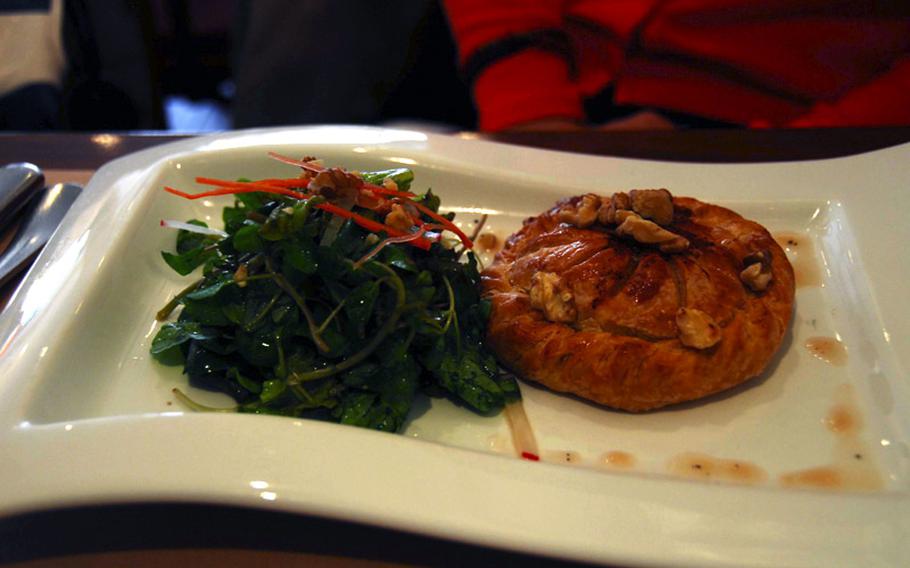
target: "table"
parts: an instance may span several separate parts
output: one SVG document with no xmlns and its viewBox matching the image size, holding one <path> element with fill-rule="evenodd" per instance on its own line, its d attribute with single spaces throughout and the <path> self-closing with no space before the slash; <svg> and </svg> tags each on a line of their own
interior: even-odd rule
<svg viewBox="0 0 910 568">
<path fill-rule="evenodd" d="M 27 566 L 141 566 L 184 564 L 203 566 L 244 566 L 248 565 L 293 566 L 508 565 L 576 566 L 569 563 L 356 524 L 298 515 L 191 503 L 91 507 L 39 512 L 0 520 L 0 562 L 15 562 Z M 533 132 L 490 135 L 459 134 L 467 137 L 476 136 L 499 142 L 591 154 L 697 162 L 745 162 L 800 160 L 843 156 L 910 142 L 910 127 L 795 130 L 696 130 L 672 132 Z M 181 138 L 157 133 L 109 134 L 56 133 L 52 134 L 0 134 L 0 163 L 31 161 L 46 169 L 49 181 L 87 181 L 93 171 L 107 161 L 137 150 Z M 12 292 L 14 281 L 0 295 Z"/>
<path fill-rule="evenodd" d="M 596 155 L 697 162 L 756 162 L 800 160 L 838 157 L 892 146 L 910 141 L 910 126 L 892 127 L 758 130 L 718 129 L 671 131 L 616 132 L 594 131 L 548 132 L 521 132 L 475 135 L 481 138 L 505 143 Z M 178 140 L 185 137 L 153 132 L 124 134 L 101 133 L 85 134 L 79 133 L 13 134 L 0 132 L 0 159 L 3 163 L 31 160 L 46 168 L 65 170 L 93 170 L 110 160 L 148 147 Z M 467 137 L 473 133 L 456 133 Z"/>
</svg>

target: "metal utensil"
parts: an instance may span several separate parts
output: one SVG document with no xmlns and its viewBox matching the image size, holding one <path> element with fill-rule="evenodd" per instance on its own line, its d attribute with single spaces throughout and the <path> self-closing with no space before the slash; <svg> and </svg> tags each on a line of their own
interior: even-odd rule
<svg viewBox="0 0 910 568">
<path fill-rule="evenodd" d="M 33 205 L 25 212 L 26 216 L 16 235 L 4 254 L 0 258 L 0 286 L 6 283 L 9 279 L 27 266 L 47 242 L 82 189 L 78 184 L 60 183 L 43 190 Z"/>
<path fill-rule="evenodd" d="M 43 186 L 44 176 L 41 170 L 33 164 L 27 163 L 13 163 L 0 168 L 0 231 L 16 217 Z"/>
</svg>

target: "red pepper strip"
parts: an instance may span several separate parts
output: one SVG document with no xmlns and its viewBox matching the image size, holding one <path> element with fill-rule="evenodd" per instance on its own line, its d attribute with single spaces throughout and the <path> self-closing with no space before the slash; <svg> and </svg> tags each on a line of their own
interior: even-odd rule
<svg viewBox="0 0 910 568">
<path fill-rule="evenodd" d="M 366 182 L 363 182 L 361 187 L 380 194 L 393 196 L 411 199 L 417 197 L 417 195 L 413 193 L 404 191 L 390 189 L 383 186 L 378 185 Z"/>
<path fill-rule="evenodd" d="M 163 189 L 168 192 L 181 197 L 192 200 L 207 197 L 235 194 L 240 193 L 267 192 L 287 195 L 301 199 L 308 199 L 307 195 L 281 188 L 258 186 L 254 184 L 243 185 L 243 182 L 230 182 L 233 186 L 223 187 L 215 190 L 193 194 L 187 193 L 168 186 Z M 405 236 L 405 234 L 386 225 L 373 221 L 355 213 L 329 203 L 323 203 L 315 206 L 327 212 L 351 219 L 360 226 L 372 232 L 385 232 L 393 236 Z M 423 237 L 414 241 L 413 245 L 428 251 L 432 243 Z M 239 185 L 234 187 L 235 183 Z"/>
<path fill-rule="evenodd" d="M 527 460 L 532 461 L 539 461 L 540 457 L 539 456 L 535 454 L 530 452 L 525 451 L 521 453 L 521 457 Z"/>
<path fill-rule="evenodd" d="M 362 227 L 370 231 L 378 233 L 384 231 L 393 236 L 401 236 L 403 233 L 393 228 L 361 216 L 353 212 L 330 203 L 321 203 L 316 206 L 325 211 L 353 220 Z"/>
<path fill-rule="evenodd" d="M 310 181 L 301 178 L 281 179 L 267 179 L 250 182 L 236 182 L 211 178 L 197 177 L 196 182 L 201 184 L 212 185 L 223 187 L 259 187 L 265 192 L 276 192 L 272 190 L 281 188 L 286 189 L 290 187 L 301 187 Z M 365 208 L 374 209 L 381 203 L 382 198 L 376 198 L 377 202 L 371 207 L 369 202 L 358 199 L 358 205 L 364 206 Z M 375 193 L 387 193 L 391 191 L 384 188 L 378 188 L 382 191 L 375 191 Z M 308 196 L 298 198 L 304 199 Z"/>
<path fill-rule="evenodd" d="M 374 221 L 345 209 L 329 203 L 322 203 L 315 206 L 327 212 L 351 219 L 360 226 L 374 233 L 385 232 L 393 237 L 406 236 L 408 235 L 391 227 Z M 423 238 L 414 240 L 412 244 L 424 250 L 429 250 L 431 243 Z"/>
<path fill-rule="evenodd" d="M 421 223 L 420 227 L 428 231 L 440 231 L 445 230 L 445 227 L 439 224 Z"/>
<path fill-rule="evenodd" d="M 309 198 L 309 195 L 285 188 L 258 182 L 237 182 L 201 177 L 197 177 L 196 182 L 201 184 L 217 186 L 221 189 L 194 194 L 190 194 L 171 187 L 164 187 L 167 192 L 189 199 L 197 199 L 205 197 L 225 195 L 237 193 L 262 192 L 281 194 L 304 200 Z M 350 211 L 329 203 L 323 203 L 316 206 L 323 210 L 344 217 L 349 218 L 362 227 L 376 233 L 384 231 L 391 236 L 404 236 L 408 235 L 388 226 L 371 220 Z M 432 243 L 423 237 L 414 240 L 412 244 L 424 250 L 429 250 Z M 270 152 L 275 157 L 284 161 L 298 162 Z M 385 188 L 380 188 L 383 192 L 392 191 Z M 299 162 L 300 165 L 307 162 Z"/>
<path fill-rule="evenodd" d="M 200 184 L 207 185 L 212 185 L 225 188 L 252 188 L 253 191 L 260 191 L 270 193 L 276 193 L 293 197 L 300 199 L 308 199 L 310 196 L 304 193 L 291 190 L 285 187 L 275 186 L 258 182 L 238 182 L 201 177 L 197 177 L 195 181 Z"/>
<path fill-rule="evenodd" d="M 473 248 L 473 243 L 469 237 L 449 220 L 433 211 L 425 206 L 417 202 L 412 201 L 408 202 L 415 206 L 423 213 L 442 224 L 446 229 L 458 235 L 465 247 L 471 249 Z"/>
<path fill-rule="evenodd" d="M 258 183 L 280 187 L 291 188 L 306 188 L 310 182 L 310 178 L 293 178 L 281 179 L 271 178 L 267 179 L 256 180 L 252 183 Z"/>
<path fill-rule="evenodd" d="M 239 193 L 267 192 L 284 194 L 301 199 L 305 199 L 309 196 L 280 188 L 272 188 L 268 191 L 261 188 L 251 187 L 224 187 L 214 190 L 194 194 L 190 194 L 167 186 L 163 189 L 170 193 L 187 199 L 194 200 L 200 198 L 234 194 Z"/>
<path fill-rule="evenodd" d="M 309 162 L 305 162 L 301 160 L 298 160 L 272 152 L 268 152 L 269 156 L 277 160 L 291 165 L 295 165 L 312 172 L 318 173 L 326 170 Z"/>
</svg>

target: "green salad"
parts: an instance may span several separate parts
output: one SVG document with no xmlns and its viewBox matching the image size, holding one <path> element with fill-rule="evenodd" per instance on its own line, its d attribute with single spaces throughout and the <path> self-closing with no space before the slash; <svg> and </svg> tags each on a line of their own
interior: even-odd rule
<svg viewBox="0 0 910 568">
<path fill-rule="evenodd" d="M 202 272 L 157 314 L 163 323 L 151 345 L 151 354 L 161 363 L 182 366 L 191 386 L 228 393 L 237 406 L 217 409 L 201 405 L 176 388 L 177 398 L 194 409 L 272 414 L 328 420 L 386 431 L 400 430 L 418 393 L 448 397 L 480 414 L 494 414 L 520 395 L 514 379 L 501 371 L 482 343 L 490 306 L 480 295 L 478 266 L 470 238 L 452 223 L 453 214 L 439 214 L 440 199 L 429 190 L 419 195 L 409 191 L 414 175 L 407 169 L 359 173 L 324 166 L 314 158 L 293 159 L 273 154 L 277 159 L 298 169 L 297 177 L 233 181 L 199 178 L 195 181 L 214 189 L 193 194 L 168 187 L 166 191 L 188 199 L 232 194 L 234 205 L 223 208 L 223 230 L 208 227 L 199 220 L 161 222 L 176 229 L 176 250 L 161 252 L 165 262 L 182 276 Z"/>
</svg>

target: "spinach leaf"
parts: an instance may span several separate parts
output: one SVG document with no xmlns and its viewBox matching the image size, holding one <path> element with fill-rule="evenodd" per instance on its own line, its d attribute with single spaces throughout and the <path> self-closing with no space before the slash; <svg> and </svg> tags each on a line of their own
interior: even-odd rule
<svg viewBox="0 0 910 568">
<path fill-rule="evenodd" d="M 164 251 L 161 252 L 162 257 L 168 265 L 180 275 L 185 276 L 191 273 L 197 268 L 208 260 L 214 253 L 201 248 L 197 248 L 186 252 L 182 254 L 176 254 Z"/>
<path fill-rule="evenodd" d="M 200 300 L 212 297 L 219 293 L 224 287 L 234 282 L 233 277 L 226 275 L 219 278 L 213 282 L 207 283 L 203 286 L 186 295 L 185 298 L 192 300 Z"/>
<path fill-rule="evenodd" d="M 406 419 L 418 385 L 419 368 L 412 358 L 405 356 L 388 365 L 376 368 L 375 372 L 366 377 L 361 388 L 349 391 L 343 397 L 336 413 L 340 422 L 384 431 L 395 432 L 399 430 Z"/>
<path fill-rule="evenodd" d="M 210 296 L 199 299 L 184 298 L 182 302 L 183 304 L 183 314 L 202 325 L 211 326 L 228 326 L 232 323 L 225 313 L 224 307 L 220 299 L 214 296 Z"/>
<path fill-rule="evenodd" d="M 385 179 L 390 179 L 395 182 L 400 191 L 407 191 L 414 179 L 414 175 L 413 171 L 407 168 L 397 168 L 385 170 L 366 172 L 362 173 L 363 180 L 378 185 L 382 185 Z"/>
<path fill-rule="evenodd" d="M 374 310 L 374 305 L 379 295 L 380 286 L 376 280 L 364 283 L 355 289 L 345 298 L 344 309 L 355 332 L 357 337 L 362 339 L 365 335 L 366 326 Z"/>
<path fill-rule="evenodd" d="M 167 264 L 181 275 L 187 275 L 218 253 L 213 245 L 219 241 L 218 237 L 201 234 L 181 229 L 177 233 L 176 248 L 176 253 L 162 251 L 161 255 Z M 188 221 L 188 224 L 207 227 L 205 222 L 193 219 Z"/>
<path fill-rule="evenodd" d="M 157 333 L 152 342 L 150 352 L 156 359 L 165 364 L 174 365 L 183 364 L 183 356 L 180 346 L 192 339 L 200 340 L 211 339 L 218 336 L 217 331 L 207 328 L 194 321 L 183 321 L 164 324 Z"/>
<path fill-rule="evenodd" d="M 228 373 L 234 368 L 228 359 L 223 356 L 211 352 L 206 349 L 197 341 L 190 341 L 184 371 L 188 376 L 192 386 L 208 390 L 223 392 L 242 402 L 251 398 L 251 393 Z"/>
<path fill-rule="evenodd" d="M 260 252 L 263 248 L 263 242 L 260 236 L 260 225 L 256 223 L 246 222 L 247 223 L 238 228 L 232 237 L 232 244 L 235 250 L 239 252 Z"/>
<path fill-rule="evenodd" d="M 460 354 L 452 350 L 445 350 L 430 369 L 433 374 L 438 380 L 438 384 L 480 413 L 487 414 L 501 409 L 507 401 L 506 394 L 501 386 L 487 370 L 482 363 L 480 353 L 475 349 L 464 349 Z"/>
</svg>

